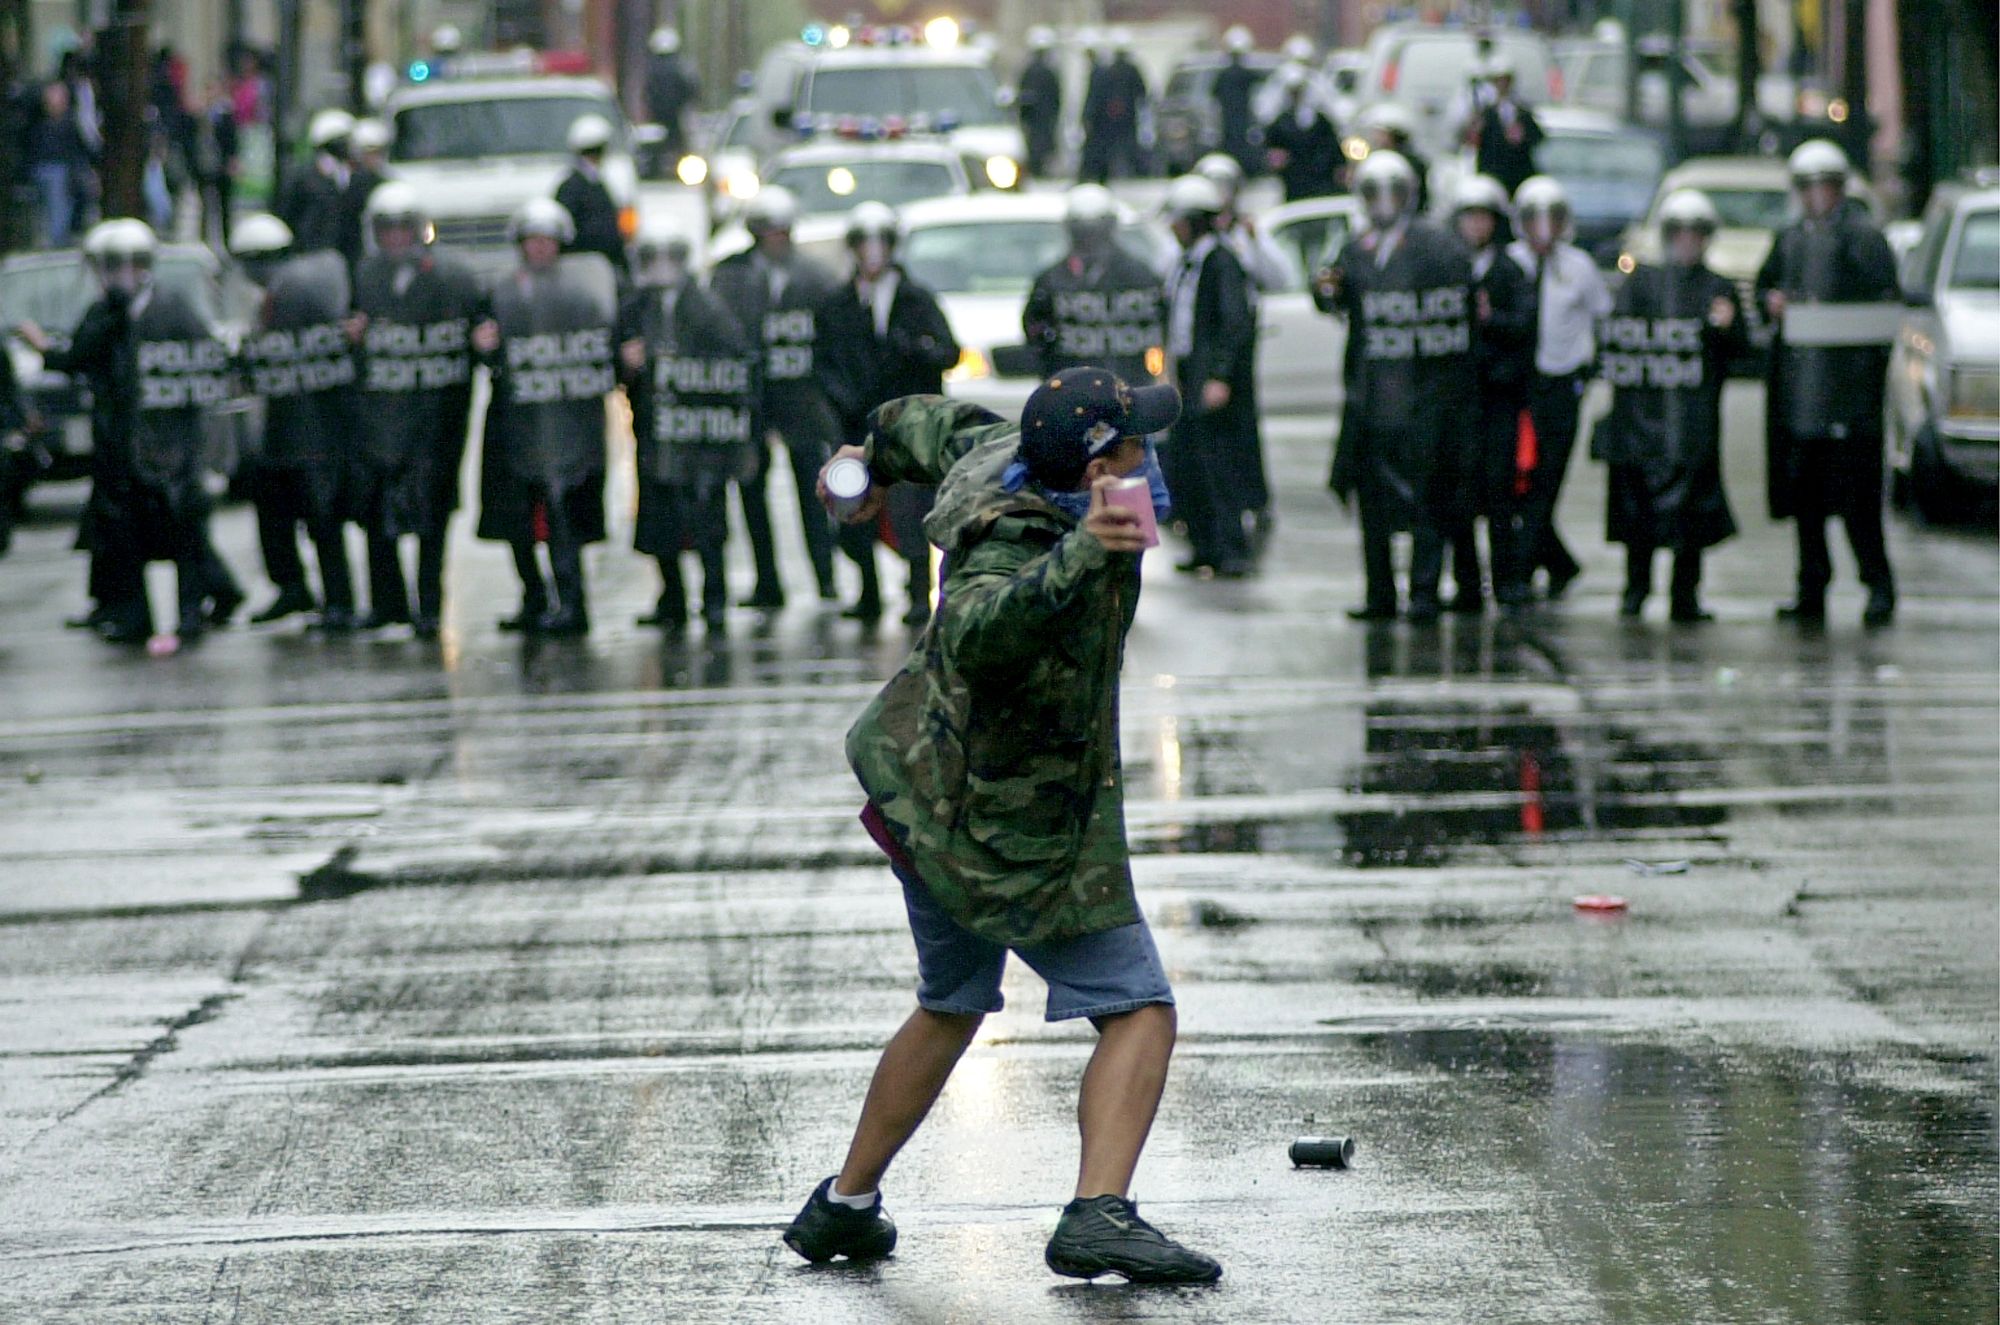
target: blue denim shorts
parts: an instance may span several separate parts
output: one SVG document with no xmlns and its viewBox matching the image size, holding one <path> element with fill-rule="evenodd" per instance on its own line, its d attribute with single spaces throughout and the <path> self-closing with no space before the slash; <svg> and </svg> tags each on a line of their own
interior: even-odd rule
<svg viewBox="0 0 2000 1325">
<path fill-rule="evenodd" d="M 1050 1022 L 1118 1014 L 1153 1004 L 1172 1006 L 1175 1001 L 1150 931 L 1143 920 L 1111 930 L 1011 949 L 1048 984 L 1045 1019 Z M 999 1012 L 1005 1006 L 1000 984 L 1010 949 L 965 930 L 937 903 L 926 886 L 906 869 L 894 870 L 902 885 L 919 964 L 918 1004 L 929 1011 L 953 1015 L 976 1015 Z"/>
</svg>

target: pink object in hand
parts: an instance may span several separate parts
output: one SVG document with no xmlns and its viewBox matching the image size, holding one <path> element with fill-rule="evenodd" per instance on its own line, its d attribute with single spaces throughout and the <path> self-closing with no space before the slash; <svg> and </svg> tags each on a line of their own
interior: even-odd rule
<svg viewBox="0 0 2000 1325">
<path fill-rule="evenodd" d="M 1137 517 L 1144 537 L 1144 546 L 1149 548 L 1158 546 L 1160 542 L 1149 483 L 1144 476 L 1134 476 L 1121 479 L 1111 485 L 1106 493 L 1106 503 L 1127 509 Z"/>
</svg>

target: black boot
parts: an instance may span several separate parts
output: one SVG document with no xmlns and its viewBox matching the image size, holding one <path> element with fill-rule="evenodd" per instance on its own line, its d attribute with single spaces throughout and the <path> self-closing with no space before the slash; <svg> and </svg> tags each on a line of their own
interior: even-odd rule
<svg viewBox="0 0 2000 1325">
<path fill-rule="evenodd" d="M 312 594 L 302 585 L 280 586 L 277 597 L 267 606 L 252 616 L 251 621 L 257 624 L 269 623 L 298 613 L 318 611 L 318 604 Z"/>
</svg>

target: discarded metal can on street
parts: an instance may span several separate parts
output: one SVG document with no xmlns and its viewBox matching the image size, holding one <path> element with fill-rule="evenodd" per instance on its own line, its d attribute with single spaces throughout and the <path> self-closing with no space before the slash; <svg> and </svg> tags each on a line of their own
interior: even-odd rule
<svg viewBox="0 0 2000 1325">
<path fill-rule="evenodd" d="M 1302 1137 L 1295 1140 L 1288 1149 L 1290 1158 L 1296 1167 L 1346 1169 L 1350 1167 L 1356 1151 L 1355 1141 L 1350 1137 Z"/>
<path fill-rule="evenodd" d="M 857 513 L 867 498 L 872 486 L 872 479 L 866 464 L 857 458 L 850 456 L 834 459 L 826 468 L 823 478 L 835 517 L 843 521 L 850 519 Z"/>
</svg>

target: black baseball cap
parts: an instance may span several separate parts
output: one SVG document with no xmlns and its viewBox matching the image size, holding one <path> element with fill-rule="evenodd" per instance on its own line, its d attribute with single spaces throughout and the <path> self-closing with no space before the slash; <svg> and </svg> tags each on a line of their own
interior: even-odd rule
<svg viewBox="0 0 2000 1325">
<path fill-rule="evenodd" d="M 1150 435 L 1170 427 L 1182 411 L 1179 393 L 1171 384 L 1132 387 L 1105 368 L 1078 367 L 1064 370 L 1040 382 L 1026 402 L 1021 415 L 1022 456 L 1034 471 L 1052 474 L 1080 473 L 1086 464 L 1127 437 Z"/>
</svg>

